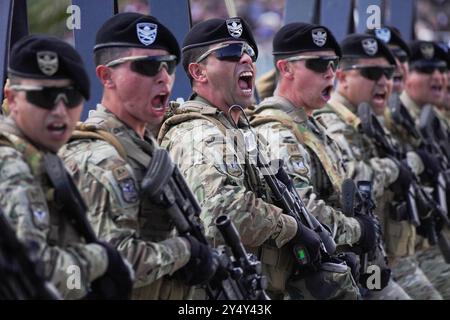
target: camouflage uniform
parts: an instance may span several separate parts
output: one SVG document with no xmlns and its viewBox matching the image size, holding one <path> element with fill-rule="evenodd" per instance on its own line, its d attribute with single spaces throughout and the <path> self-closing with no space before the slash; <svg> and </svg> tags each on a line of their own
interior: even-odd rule
<svg viewBox="0 0 450 320">
<path fill-rule="evenodd" d="M 137 299 L 180 299 L 189 297 L 191 289 L 178 280 L 169 276 L 187 263 L 190 257 L 190 252 L 185 240 L 175 236 L 174 227 L 164 210 L 139 197 L 141 182 L 150 161 L 155 142 L 148 132 L 142 140 L 136 132 L 127 126 L 114 115 L 101 105 L 97 105 L 97 109 L 90 113 L 89 118 L 74 133 L 73 140 L 61 150 L 60 154 L 79 189 L 89 208 L 88 217 L 98 237 L 114 245 L 133 266 L 136 278 L 132 298 Z"/>
<path fill-rule="evenodd" d="M 392 183 L 398 178 L 399 172 L 397 165 L 391 159 L 385 158 L 381 158 L 374 156 L 375 149 L 373 145 L 365 136 L 360 133 L 359 128 L 360 121 L 355 112 L 355 107 L 350 104 L 344 97 L 337 93 L 334 93 L 331 100 L 323 109 L 314 112 L 314 118 L 319 122 L 323 124 L 326 129 L 326 133 L 334 140 L 335 140 L 343 151 L 344 158 L 344 162 L 347 168 L 349 177 L 356 181 L 363 180 L 372 181 L 374 197 L 377 199 L 383 197 L 384 189 Z"/>
<path fill-rule="evenodd" d="M 424 273 L 419 267 L 414 255 L 415 249 L 416 233 L 415 226 L 408 220 L 403 217 L 400 219 L 395 218 L 390 212 L 395 209 L 390 207 L 390 204 L 394 202 L 394 193 L 386 189 L 383 201 L 387 205 L 383 207 L 384 214 L 380 212 L 384 217 L 385 238 L 386 248 L 392 270 L 392 276 L 396 283 L 413 299 L 439 300 L 441 297 Z M 389 122 L 392 129 L 392 119 L 388 117 L 390 115 L 389 108 L 385 108 L 385 116 L 377 116 L 383 128 L 387 138 L 396 150 L 400 150 L 404 148 L 404 144 L 399 142 L 392 134 L 385 124 Z M 381 298 L 389 299 L 393 297 L 391 289 L 384 290 L 378 294 L 374 294 L 372 298 Z M 419 174 L 423 166 L 417 164 L 413 165 L 413 161 L 408 161 L 408 163 L 416 174 Z M 410 151 L 407 153 L 409 157 L 413 156 L 410 148 L 403 151 Z M 421 160 L 416 158 L 416 162 Z"/>
<path fill-rule="evenodd" d="M 33 254 L 42 261 L 43 273 L 44 277 L 55 285 L 65 299 L 79 299 L 86 294 L 90 283 L 104 274 L 107 268 L 108 259 L 105 249 L 97 244 L 85 244 L 82 238 L 55 202 L 53 185 L 51 185 L 43 164 L 44 151 L 36 148 L 22 134 L 12 119 L 6 117 L 0 121 L 0 205 L 12 226 L 16 231 L 17 237 L 31 249 Z M 71 289 L 76 283 L 72 281 L 76 265 L 80 269 L 80 288 Z"/>
<path fill-rule="evenodd" d="M 258 95 L 261 100 L 273 96 L 276 86 L 276 72 L 275 68 L 274 68 L 261 76 L 257 81 L 256 84 Z"/>
<path fill-rule="evenodd" d="M 412 299 L 425 300 L 441 300 L 442 296 L 428 275 L 423 270 L 415 254 L 416 251 L 414 246 L 420 236 L 416 233 L 415 228 L 409 221 L 395 221 L 389 217 L 387 224 L 387 228 L 391 230 L 386 237 L 386 241 L 390 257 L 390 264 L 392 268 L 392 275 L 395 280 L 407 293 Z M 380 119 L 386 131 L 391 133 L 395 140 L 393 140 L 396 149 L 402 149 L 406 152 L 407 158 L 412 156 L 411 154 L 417 143 L 410 134 L 406 134 L 397 126 L 393 122 L 392 116 L 389 108 L 386 108 L 384 114 Z M 416 175 L 421 174 L 424 169 L 424 165 L 420 159 L 408 159 L 408 164 Z M 395 237 L 394 234 L 405 234 L 408 230 L 411 241 L 407 241 L 404 237 Z"/>
<path fill-rule="evenodd" d="M 295 285 L 295 281 L 305 284 L 309 281 L 289 280 L 293 270 L 293 256 L 287 244 L 295 235 L 297 227 L 294 218 L 282 213 L 281 209 L 267 202 L 270 198 L 265 189 L 258 171 L 249 159 L 250 155 L 255 153 L 257 146 L 253 134 L 241 119 L 238 124 L 238 131 L 226 115 L 200 97 L 196 97 L 194 101 L 189 101 L 174 110 L 175 115 L 167 120 L 163 125 L 159 135 L 162 147 L 168 149 L 200 203 L 202 207 L 201 218 L 206 228 L 206 233 L 214 245 L 221 243 L 221 235 L 213 224 L 215 217 L 226 212 L 234 222 L 244 244 L 250 252 L 256 253 L 262 262 L 263 270 L 269 281 L 269 294 L 274 298 L 282 299 Z M 336 273 L 324 272 L 325 281 L 341 283 L 344 287 L 336 293 L 336 298 L 357 298 L 359 293 L 347 266 L 346 270 Z M 236 150 L 228 141 L 230 132 L 245 140 L 245 147 L 241 143 Z M 300 295 L 305 299 L 313 297 L 307 292 Z M 290 298 L 300 298 L 297 294 Z"/>
<path fill-rule="evenodd" d="M 256 131 L 266 139 L 271 149 L 279 148 L 276 157 L 283 160 L 286 170 L 291 176 L 300 194 L 306 194 L 305 190 L 315 192 L 322 200 L 314 200 L 315 194 L 309 195 L 303 200 L 308 203 L 312 213 L 323 223 L 329 227 L 337 245 L 353 245 L 357 243 L 361 235 L 361 231 L 359 223 L 356 219 L 346 216 L 332 207 L 340 207 L 341 185 L 347 174 L 343 163 L 340 157 L 341 152 L 337 144 L 328 137 L 321 126 L 312 118 L 308 118 L 304 109 L 295 107 L 287 100 L 281 97 L 274 97 L 263 100 L 256 110 L 252 126 L 256 126 Z"/>
<path fill-rule="evenodd" d="M 349 176 L 355 181 L 362 180 L 372 181 L 373 185 L 373 192 L 377 207 L 376 213 L 378 214 L 384 231 L 387 254 L 391 256 L 393 251 L 402 251 L 404 255 L 410 253 L 414 246 L 414 239 L 415 229 L 407 222 L 397 222 L 390 219 L 389 215 L 384 214 L 384 207 L 386 203 L 392 195 L 384 189 L 397 179 L 399 172 L 397 165 L 390 159 L 377 157 L 375 147 L 367 137 L 360 133 L 360 121 L 354 112 L 357 110 L 344 97 L 337 93 L 334 93 L 332 99 L 325 108 L 315 112 L 314 116 L 316 120 L 323 124 L 326 129 L 327 134 L 335 140 L 344 152 L 344 161 L 347 167 Z M 371 293 L 368 299 L 376 299 L 380 298 L 393 299 L 404 299 L 407 295 L 396 283 L 391 283 L 379 293 Z"/>
<path fill-rule="evenodd" d="M 416 249 L 416 257 L 420 267 L 433 285 L 439 292 L 444 299 L 450 299 L 450 277 L 448 276 L 450 273 L 450 265 L 446 263 L 437 246 L 430 246 L 427 240 L 422 237 L 418 237 Z M 417 124 L 419 123 L 421 108 L 410 98 L 408 94 L 404 91 L 400 97 L 403 104 L 406 107 Z M 448 238 L 448 229 L 446 232 Z"/>
</svg>

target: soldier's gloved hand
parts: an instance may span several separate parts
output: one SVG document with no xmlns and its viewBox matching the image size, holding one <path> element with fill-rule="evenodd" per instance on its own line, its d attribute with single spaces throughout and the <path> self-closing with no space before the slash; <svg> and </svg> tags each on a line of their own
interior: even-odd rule
<svg viewBox="0 0 450 320">
<path fill-rule="evenodd" d="M 429 152 L 423 149 L 418 149 L 417 152 L 421 159 L 424 164 L 424 169 L 425 167 L 424 174 L 425 174 L 427 178 L 436 179 L 440 170 L 441 166 L 439 160 L 435 157 Z"/>
<path fill-rule="evenodd" d="M 92 293 L 88 298 L 91 299 L 106 299 L 110 300 L 123 299 L 129 299 L 130 297 L 133 285 L 133 276 L 132 271 L 116 249 L 111 244 L 101 241 L 97 242 L 97 244 L 101 245 L 106 251 L 108 258 L 108 266 L 104 275 L 93 281 L 91 285 Z"/>
<path fill-rule="evenodd" d="M 314 231 L 299 223 L 298 225 L 297 232 L 293 239 L 289 243 L 292 248 L 295 259 L 294 259 L 300 267 L 308 265 L 313 266 L 320 262 L 320 248 L 321 240 L 319 235 Z"/>
<path fill-rule="evenodd" d="M 190 243 L 191 256 L 189 262 L 183 267 L 176 272 L 177 276 L 187 284 L 191 286 L 201 284 L 206 282 L 212 278 L 215 274 L 217 270 L 218 264 L 212 248 L 207 245 L 203 244 L 193 237 L 188 235 L 183 237 L 185 239 Z"/>
<path fill-rule="evenodd" d="M 358 244 L 363 254 L 371 251 L 376 248 L 376 243 L 379 230 L 378 231 L 379 225 L 377 220 L 367 215 L 359 215 L 355 217 L 358 221 L 360 225 L 361 229 L 361 236 Z"/>
<path fill-rule="evenodd" d="M 391 188 L 395 193 L 399 193 L 401 194 L 405 192 L 409 187 L 414 177 L 412 172 L 408 165 L 403 162 L 398 162 L 399 175 L 396 181 L 391 184 Z"/>
<path fill-rule="evenodd" d="M 350 267 L 352 275 L 355 281 L 357 282 L 359 281 L 360 273 L 360 269 L 361 267 L 358 261 L 358 259 L 355 253 L 351 252 L 342 252 L 337 255 L 337 259 L 338 258 L 344 261 L 345 261 L 347 266 Z"/>
</svg>

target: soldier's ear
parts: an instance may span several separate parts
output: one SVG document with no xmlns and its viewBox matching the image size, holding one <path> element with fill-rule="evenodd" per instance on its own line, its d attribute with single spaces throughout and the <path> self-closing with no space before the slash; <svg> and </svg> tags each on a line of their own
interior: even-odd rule
<svg viewBox="0 0 450 320">
<path fill-rule="evenodd" d="M 17 104 L 17 91 L 10 89 L 8 84 L 6 84 L 4 88 L 4 94 L 5 98 L 3 102 L 2 107 L 2 108 L 5 113 L 5 107 L 7 106 L 8 111 L 13 114 L 17 112 L 16 108 Z"/>
<path fill-rule="evenodd" d="M 110 88 L 115 85 L 112 79 L 112 75 L 111 68 L 107 67 L 104 65 L 98 65 L 96 68 L 96 74 L 98 78 L 102 84 L 105 88 Z"/>
<path fill-rule="evenodd" d="M 199 63 L 190 63 L 188 67 L 188 70 L 191 76 L 195 81 L 200 82 L 205 82 L 207 79 L 206 75 L 206 71 L 205 66 Z"/>
<path fill-rule="evenodd" d="M 293 77 L 293 69 L 291 64 L 285 60 L 278 60 L 276 63 L 276 67 L 279 71 L 280 76 L 288 79 L 292 79 Z"/>
<path fill-rule="evenodd" d="M 337 69 L 336 74 L 336 79 L 338 82 L 340 86 L 345 86 L 347 82 L 347 73 L 341 70 L 342 69 Z"/>
</svg>

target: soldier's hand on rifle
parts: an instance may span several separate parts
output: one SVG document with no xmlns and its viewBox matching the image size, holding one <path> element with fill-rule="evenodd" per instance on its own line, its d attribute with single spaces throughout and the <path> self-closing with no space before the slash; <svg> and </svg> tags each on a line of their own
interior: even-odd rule
<svg viewBox="0 0 450 320">
<path fill-rule="evenodd" d="M 360 214 L 354 217 L 358 220 L 361 230 L 361 235 L 358 244 L 363 254 L 371 251 L 375 249 L 377 244 L 377 240 L 379 229 L 379 225 L 377 220 L 367 215 Z"/>
<path fill-rule="evenodd" d="M 428 151 L 423 149 L 418 149 L 417 152 L 421 159 L 424 164 L 424 168 L 425 168 L 424 172 L 427 178 L 432 180 L 437 179 L 441 167 L 438 158 L 434 156 Z"/>
<path fill-rule="evenodd" d="M 206 282 L 212 278 L 215 274 L 218 266 L 218 262 L 211 247 L 200 242 L 195 238 L 191 236 L 187 235 L 187 236 L 182 237 L 188 241 L 190 245 L 191 255 L 189 262 L 183 267 L 177 271 L 178 276 L 187 284 L 191 286 L 201 284 Z"/>
<path fill-rule="evenodd" d="M 424 172 L 425 168 L 424 162 L 423 161 L 421 157 L 417 152 L 413 151 L 408 151 L 405 158 L 406 162 L 411 169 L 413 173 L 417 176 Z"/>
<path fill-rule="evenodd" d="M 93 281 L 91 286 L 93 295 L 89 298 L 94 299 L 97 291 L 102 293 L 101 299 L 129 299 L 130 297 L 133 285 L 133 273 L 126 261 L 121 256 L 117 249 L 110 244 L 105 242 L 100 241 L 96 243 L 100 245 L 106 250 L 108 258 L 108 266 L 104 275 Z"/>
<path fill-rule="evenodd" d="M 314 231 L 299 223 L 297 226 L 297 232 L 293 239 L 288 243 L 291 245 L 295 259 L 295 260 L 299 266 L 305 266 L 307 265 L 312 266 L 320 262 L 320 252 L 321 240 L 319 235 Z"/>
<path fill-rule="evenodd" d="M 412 181 L 414 176 L 413 173 L 407 164 L 403 162 L 397 162 L 399 173 L 398 177 L 391 185 L 391 189 L 396 193 L 402 194 L 406 190 L 408 189 Z"/>
</svg>

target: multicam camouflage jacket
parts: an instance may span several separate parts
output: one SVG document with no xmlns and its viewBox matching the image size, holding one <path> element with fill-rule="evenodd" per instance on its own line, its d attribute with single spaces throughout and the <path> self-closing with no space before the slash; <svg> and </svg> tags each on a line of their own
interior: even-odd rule
<svg viewBox="0 0 450 320">
<path fill-rule="evenodd" d="M 107 266 L 107 256 L 104 248 L 97 244 L 86 244 L 82 238 L 76 231 L 69 219 L 58 207 L 54 200 L 54 190 L 50 183 L 43 165 L 43 152 L 29 142 L 19 130 L 11 118 L 4 118 L 0 123 L 0 204 L 6 216 L 16 232 L 18 239 L 22 241 L 42 263 L 44 277 L 56 286 L 64 299 L 80 299 L 86 294 L 91 282 L 105 273 Z"/>
<path fill-rule="evenodd" d="M 190 296 L 190 289 L 174 277 L 168 277 L 187 263 L 190 257 L 190 252 L 186 241 L 176 236 L 176 231 L 165 210 L 140 197 L 140 184 L 151 158 L 153 147 L 155 142 L 148 132 L 142 140 L 136 133 L 102 105 L 97 105 L 97 109 L 89 117 L 74 133 L 72 141 L 61 150 L 60 154 L 88 206 L 88 217 L 98 236 L 114 245 L 133 266 L 136 280 L 134 285 L 133 299 L 181 299 Z"/>
</svg>

